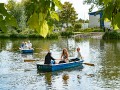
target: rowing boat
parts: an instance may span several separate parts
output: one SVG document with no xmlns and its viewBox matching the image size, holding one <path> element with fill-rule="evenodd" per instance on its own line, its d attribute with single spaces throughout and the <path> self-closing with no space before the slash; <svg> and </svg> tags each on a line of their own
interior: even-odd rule
<svg viewBox="0 0 120 90">
<path fill-rule="evenodd" d="M 21 53 L 33 53 L 34 49 L 21 49 L 21 51 L 20 49 Z"/>
<path fill-rule="evenodd" d="M 54 64 L 39 64 L 38 62 L 37 66 L 37 70 L 43 72 L 51 72 L 61 70 L 75 67 L 80 66 L 82 68 L 83 68 L 83 64 L 82 66 L 83 61 L 75 61 L 73 62 L 66 63 Z"/>
</svg>

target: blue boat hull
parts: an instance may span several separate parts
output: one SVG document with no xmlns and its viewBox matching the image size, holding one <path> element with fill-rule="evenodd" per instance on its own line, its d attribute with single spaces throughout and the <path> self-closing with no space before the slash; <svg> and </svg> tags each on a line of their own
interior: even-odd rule
<svg viewBox="0 0 120 90">
<path fill-rule="evenodd" d="M 34 50 L 32 49 L 28 50 L 21 50 L 21 53 L 33 53 Z"/>
<path fill-rule="evenodd" d="M 82 68 L 83 68 L 82 61 L 76 61 L 74 62 L 67 63 L 57 64 L 49 64 L 51 65 L 45 64 L 37 64 L 37 69 L 38 71 L 47 72 L 51 72 L 61 70 L 75 67 L 80 66 Z"/>
</svg>

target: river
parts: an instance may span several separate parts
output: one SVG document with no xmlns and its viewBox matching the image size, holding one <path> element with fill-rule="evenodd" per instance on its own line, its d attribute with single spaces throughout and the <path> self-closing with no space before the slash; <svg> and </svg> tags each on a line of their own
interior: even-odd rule
<svg viewBox="0 0 120 90">
<path fill-rule="evenodd" d="M 76 40 L 72 38 L 65 39 L 62 38 L 58 40 L 48 40 L 42 39 L 44 40 L 38 39 L 30 39 L 33 45 L 34 49 L 34 53 L 32 54 L 21 54 L 18 49 L 22 41 L 28 41 L 28 39 L 0 39 L 0 90 L 119 90 L 120 88 L 120 41 L 114 40 L 106 41 L 99 39 L 82 39 Z M 52 72 L 45 72 L 47 73 L 38 72 L 36 67 L 36 63 L 40 62 L 42 63 L 47 52 L 49 49 L 52 53 L 53 58 L 60 58 L 61 52 L 63 48 L 67 48 L 69 52 L 70 57 L 74 57 L 76 54 L 76 50 L 77 46 L 81 48 L 81 53 L 84 58 L 84 62 L 91 63 L 95 64 L 95 66 L 83 65 L 84 67 L 83 68 L 77 67 L 60 71 Z M 40 61 L 34 62 L 24 62 L 25 59 L 40 59 Z"/>
</svg>

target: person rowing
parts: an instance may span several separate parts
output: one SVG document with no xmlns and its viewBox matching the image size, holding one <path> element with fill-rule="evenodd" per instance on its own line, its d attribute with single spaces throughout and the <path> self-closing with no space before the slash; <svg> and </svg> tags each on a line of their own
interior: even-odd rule
<svg viewBox="0 0 120 90">
<path fill-rule="evenodd" d="M 54 58 L 52 56 L 51 52 L 49 50 L 47 54 L 45 57 L 44 65 L 45 64 L 55 64 L 56 63 Z"/>
</svg>

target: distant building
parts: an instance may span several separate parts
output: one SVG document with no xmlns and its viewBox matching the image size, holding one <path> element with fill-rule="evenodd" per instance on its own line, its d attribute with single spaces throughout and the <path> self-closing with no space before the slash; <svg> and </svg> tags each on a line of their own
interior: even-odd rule
<svg viewBox="0 0 120 90">
<path fill-rule="evenodd" d="M 103 13 L 102 11 L 95 11 L 97 12 L 93 12 L 89 13 L 89 23 L 88 27 L 90 28 L 99 27 L 103 28 L 101 27 L 110 28 L 111 24 L 111 22 L 107 22 L 102 19 Z"/>
<path fill-rule="evenodd" d="M 81 23 L 82 26 L 81 29 L 87 29 L 88 27 L 88 23 Z"/>
</svg>

